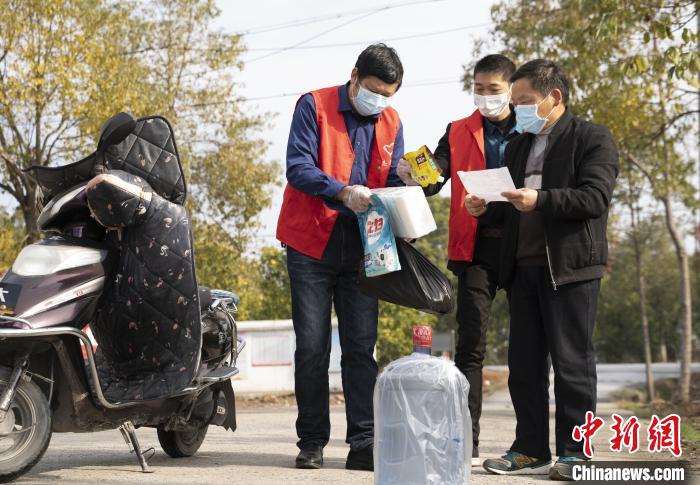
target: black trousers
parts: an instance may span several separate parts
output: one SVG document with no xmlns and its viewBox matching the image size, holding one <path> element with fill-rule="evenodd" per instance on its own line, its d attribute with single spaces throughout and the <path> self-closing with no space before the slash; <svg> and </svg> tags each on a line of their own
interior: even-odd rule
<svg viewBox="0 0 700 485">
<path fill-rule="evenodd" d="M 508 293 L 511 314 L 508 362 L 510 374 L 508 384 L 517 420 L 516 437 L 510 449 L 530 456 L 548 460 L 551 456 L 549 445 L 549 381 L 550 359 L 554 370 L 554 392 L 556 404 L 555 424 L 556 454 L 560 456 L 577 456 L 583 459 L 582 444 L 571 439 L 574 426 L 584 423 L 586 411 L 596 412 L 596 370 L 592 337 L 601 280 L 594 280 L 563 285 L 553 290 L 547 268 L 541 266 L 525 267 L 519 266 L 516 271 Z"/>
<path fill-rule="evenodd" d="M 455 357 L 455 364 L 466 377 L 469 383 L 468 404 L 472 421 L 473 443 L 474 456 L 478 456 L 479 437 L 480 427 L 479 422 L 482 409 L 482 378 L 486 344 L 487 329 L 491 306 L 497 290 L 500 255 L 500 238 L 479 237 L 476 242 L 473 261 L 458 274 L 458 301 L 456 317 L 458 325 L 458 338 Z"/>
</svg>

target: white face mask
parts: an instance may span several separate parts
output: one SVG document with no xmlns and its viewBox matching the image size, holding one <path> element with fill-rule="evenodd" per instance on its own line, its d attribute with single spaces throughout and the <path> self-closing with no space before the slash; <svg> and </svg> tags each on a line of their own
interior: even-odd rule
<svg viewBox="0 0 700 485">
<path fill-rule="evenodd" d="M 510 100 L 510 90 L 509 92 L 493 95 L 482 95 L 473 93 L 474 103 L 477 107 L 482 115 L 486 117 L 494 117 L 499 115 L 508 107 Z"/>
<path fill-rule="evenodd" d="M 359 82 L 357 82 L 358 90 L 357 96 L 353 97 L 352 99 L 355 110 L 362 116 L 373 116 L 382 112 L 390 104 L 389 97 L 384 96 L 364 88 Z"/>
</svg>

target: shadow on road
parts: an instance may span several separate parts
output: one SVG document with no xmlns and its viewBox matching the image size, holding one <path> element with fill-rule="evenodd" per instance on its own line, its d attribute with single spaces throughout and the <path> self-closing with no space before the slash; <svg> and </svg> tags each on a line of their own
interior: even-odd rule
<svg viewBox="0 0 700 485">
<path fill-rule="evenodd" d="M 230 467 L 270 467 L 284 469 L 294 469 L 295 452 L 288 454 L 274 453 L 248 452 L 221 452 L 203 451 L 190 458 L 170 458 L 163 452 L 158 450 L 153 458 L 149 460 L 149 465 L 157 472 L 157 468 L 191 468 L 199 473 L 207 468 Z M 110 474 L 119 473 L 133 473 L 135 477 L 142 474 L 135 456 L 126 452 L 102 452 L 98 454 L 88 454 L 75 450 L 66 453 L 62 453 L 61 462 L 52 464 L 40 463 L 32 472 L 15 483 L 33 483 L 37 481 L 55 481 L 57 477 L 51 473 L 60 470 L 79 469 L 83 471 L 104 471 L 108 469 Z M 324 468 L 333 469 L 344 469 L 346 461 L 339 459 L 324 459 Z"/>
</svg>

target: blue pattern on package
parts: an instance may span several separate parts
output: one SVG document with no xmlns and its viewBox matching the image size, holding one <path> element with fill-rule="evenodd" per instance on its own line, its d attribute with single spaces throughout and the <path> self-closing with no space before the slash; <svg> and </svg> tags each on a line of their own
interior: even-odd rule
<svg viewBox="0 0 700 485">
<path fill-rule="evenodd" d="M 364 251 L 364 265 L 366 277 L 376 276 L 400 270 L 401 268 L 398 255 L 395 238 L 391 229 L 388 212 L 381 200 L 376 194 L 371 196 L 373 203 L 366 212 L 357 214 Z"/>
</svg>

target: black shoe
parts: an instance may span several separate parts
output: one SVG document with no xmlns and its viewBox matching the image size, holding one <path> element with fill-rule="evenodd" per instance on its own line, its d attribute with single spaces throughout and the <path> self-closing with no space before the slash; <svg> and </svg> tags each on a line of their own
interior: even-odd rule
<svg viewBox="0 0 700 485">
<path fill-rule="evenodd" d="M 345 468 L 351 470 L 374 471 L 373 450 L 372 446 L 371 446 L 357 450 L 350 450 L 347 457 Z"/>
<path fill-rule="evenodd" d="M 323 465 L 323 447 L 316 447 L 314 448 L 305 449 L 300 451 L 296 459 L 296 468 L 301 469 L 320 469 Z"/>
</svg>

